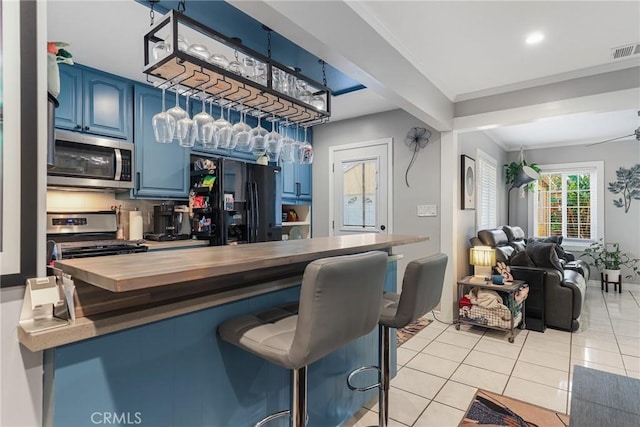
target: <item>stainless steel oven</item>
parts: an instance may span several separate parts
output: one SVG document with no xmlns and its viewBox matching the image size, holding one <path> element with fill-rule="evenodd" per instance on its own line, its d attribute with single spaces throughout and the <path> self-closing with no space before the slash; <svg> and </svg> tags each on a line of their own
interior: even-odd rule
<svg viewBox="0 0 640 427">
<path fill-rule="evenodd" d="M 134 145 L 130 142 L 78 133 L 63 131 L 55 131 L 55 142 L 54 167 L 48 170 L 48 178 L 47 183 L 49 187 L 107 188 L 124 191 L 133 188 Z"/>
</svg>

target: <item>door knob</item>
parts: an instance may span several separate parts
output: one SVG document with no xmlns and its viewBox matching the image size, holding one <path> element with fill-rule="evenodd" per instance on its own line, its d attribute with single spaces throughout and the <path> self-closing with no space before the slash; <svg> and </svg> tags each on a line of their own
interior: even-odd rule
<svg viewBox="0 0 640 427">
<path fill-rule="evenodd" d="M 386 229 L 385 225 L 381 225 L 380 229 L 383 231 Z"/>
</svg>

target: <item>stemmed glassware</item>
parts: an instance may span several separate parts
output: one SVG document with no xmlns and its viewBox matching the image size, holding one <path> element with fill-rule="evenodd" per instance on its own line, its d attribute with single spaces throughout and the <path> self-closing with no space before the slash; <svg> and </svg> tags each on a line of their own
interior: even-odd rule
<svg viewBox="0 0 640 427">
<path fill-rule="evenodd" d="M 187 111 L 186 111 L 179 106 L 179 100 L 178 87 L 176 86 L 175 94 L 176 94 L 175 106 L 166 111 L 170 115 L 175 119 L 176 123 L 182 119 L 188 116 L 188 115 Z M 178 135 L 177 133 L 174 135 L 175 139 L 178 139 Z"/>
<path fill-rule="evenodd" d="M 293 161 L 296 163 L 302 163 L 302 155 L 301 148 L 303 144 L 299 139 L 299 125 L 296 125 L 296 129 L 295 136 L 293 139 L 292 145 Z"/>
<path fill-rule="evenodd" d="M 267 133 L 265 137 L 266 154 L 270 162 L 277 162 L 279 158 L 282 144 L 282 138 L 280 134 L 276 131 L 276 125 L 277 123 L 272 116 L 272 128 L 271 132 Z"/>
<path fill-rule="evenodd" d="M 250 134 L 251 136 L 252 152 L 256 157 L 260 157 L 266 155 L 266 136 L 269 132 L 261 126 L 261 117 L 259 117 L 257 126 L 251 130 Z"/>
<path fill-rule="evenodd" d="M 307 140 L 307 127 L 304 127 L 304 140 L 302 144 L 299 149 L 299 156 L 301 164 L 311 164 L 313 160 L 313 149 L 311 144 Z"/>
<path fill-rule="evenodd" d="M 203 146 L 208 149 L 215 149 L 218 147 L 219 139 L 218 129 L 213 118 L 213 105 L 214 101 L 212 98 L 210 101 L 210 108 L 209 113 L 211 120 L 206 122 L 203 126 L 204 138 L 202 142 Z"/>
<path fill-rule="evenodd" d="M 178 140 L 180 146 L 185 147 L 193 147 L 195 142 L 196 133 L 193 126 L 194 123 L 188 115 L 184 117 L 177 121 L 176 128 L 176 136 Z M 188 111 L 189 105 L 190 93 L 187 93 L 186 102 L 186 108 Z"/>
<path fill-rule="evenodd" d="M 213 128 L 210 126 L 206 126 L 207 124 L 215 122 L 213 118 L 210 114 L 206 112 L 205 103 L 205 93 L 203 89 L 202 96 L 202 111 L 193 117 L 194 124 L 193 125 L 194 129 L 193 130 L 196 134 L 196 140 L 204 145 L 210 142 L 212 137 Z"/>
<path fill-rule="evenodd" d="M 285 130 L 279 129 L 282 136 L 281 143 L 280 160 L 284 163 L 292 163 L 294 160 L 294 139 L 288 135 L 290 129 L 285 124 Z"/>
<path fill-rule="evenodd" d="M 236 123 L 233 127 L 234 134 L 235 148 L 237 151 L 246 152 L 251 152 L 252 148 L 252 141 L 250 133 L 252 129 L 246 122 L 246 116 L 244 111 L 240 111 L 240 122 Z"/>
<path fill-rule="evenodd" d="M 154 132 L 155 138 L 158 143 L 171 143 L 174 136 L 176 125 L 176 119 L 165 111 L 165 89 L 163 86 L 162 91 L 162 111 L 154 115 L 152 119 L 152 125 Z"/>
<path fill-rule="evenodd" d="M 218 138 L 218 147 L 223 149 L 234 148 L 235 145 L 231 146 L 233 139 L 233 130 L 232 126 L 230 122 L 224 118 L 224 109 L 221 105 L 221 115 L 220 119 L 216 120 L 215 124 L 217 128 Z M 228 112 L 227 117 L 230 117 L 230 108 L 227 109 Z"/>
</svg>

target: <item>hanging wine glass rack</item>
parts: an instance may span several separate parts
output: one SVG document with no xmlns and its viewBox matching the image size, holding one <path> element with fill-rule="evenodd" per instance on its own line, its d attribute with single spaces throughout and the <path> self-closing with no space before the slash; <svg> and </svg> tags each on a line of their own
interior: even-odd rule
<svg viewBox="0 0 640 427">
<path fill-rule="evenodd" d="M 157 78 L 210 95 L 221 101 L 237 106 L 244 111 L 257 116 L 267 115 L 301 125 L 310 126 L 328 121 L 330 114 L 331 91 L 328 87 L 305 76 L 296 70 L 279 63 L 243 45 L 237 41 L 207 27 L 173 9 L 144 35 L 144 73 Z M 196 31 L 215 42 L 220 43 L 266 65 L 266 86 L 214 64 L 193 56 L 178 47 L 180 31 L 185 28 Z M 290 95 L 276 90 L 274 75 L 283 73 L 305 83 L 310 88 L 315 89 L 310 93 L 324 102 L 324 110 L 306 103 Z M 155 45 L 164 42 L 170 45 L 166 55 L 153 59 L 152 50 Z M 168 39 L 159 37 L 159 33 L 164 33 L 169 29 Z"/>
</svg>

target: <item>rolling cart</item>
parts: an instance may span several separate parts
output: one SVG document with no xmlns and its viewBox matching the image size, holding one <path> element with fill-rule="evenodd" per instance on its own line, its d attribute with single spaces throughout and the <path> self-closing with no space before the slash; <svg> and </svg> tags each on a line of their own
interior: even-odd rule
<svg viewBox="0 0 640 427">
<path fill-rule="evenodd" d="M 518 304 L 515 297 L 515 293 L 526 283 L 520 280 L 515 280 L 511 282 L 506 282 L 502 285 L 496 285 L 489 281 L 472 276 L 468 276 L 458 281 L 458 302 L 465 294 L 465 288 L 485 289 L 507 293 L 506 304 L 508 311 L 499 309 L 495 310 L 469 306 L 468 309 L 461 308 L 459 317 L 456 322 L 455 329 L 460 330 L 460 324 L 469 324 L 497 330 L 510 331 L 509 342 L 513 344 L 515 337 L 514 329 L 522 323 L 524 328 L 524 322 L 525 300 Z"/>
</svg>

